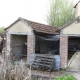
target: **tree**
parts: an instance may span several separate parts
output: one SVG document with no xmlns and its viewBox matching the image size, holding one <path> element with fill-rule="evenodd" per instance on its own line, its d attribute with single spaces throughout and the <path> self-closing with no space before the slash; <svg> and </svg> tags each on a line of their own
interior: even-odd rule
<svg viewBox="0 0 80 80">
<path fill-rule="evenodd" d="M 61 27 L 69 21 L 73 19 L 75 16 L 75 12 L 74 7 L 73 0 L 72 1 L 68 0 L 51 0 L 50 6 L 50 10 L 47 16 L 47 20 L 48 24 L 52 26 Z"/>
</svg>

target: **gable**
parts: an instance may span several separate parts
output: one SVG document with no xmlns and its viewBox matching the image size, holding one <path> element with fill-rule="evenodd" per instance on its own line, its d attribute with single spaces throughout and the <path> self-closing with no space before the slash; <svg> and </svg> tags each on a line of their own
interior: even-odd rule
<svg viewBox="0 0 80 80">
<path fill-rule="evenodd" d="M 76 21 L 74 22 L 61 30 L 61 33 L 64 34 L 80 34 L 80 23 L 76 23 L 78 22 Z"/>
<path fill-rule="evenodd" d="M 32 29 L 20 20 L 19 21 L 13 24 L 8 30 L 9 33 L 31 33 L 32 31 Z"/>
</svg>

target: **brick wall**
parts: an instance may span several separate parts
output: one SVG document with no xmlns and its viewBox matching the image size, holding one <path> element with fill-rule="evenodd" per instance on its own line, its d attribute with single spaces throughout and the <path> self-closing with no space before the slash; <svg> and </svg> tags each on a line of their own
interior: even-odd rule
<svg viewBox="0 0 80 80">
<path fill-rule="evenodd" d="M 67 64 L 68 56 L 68 37 L 64 35 L 65 36 L 60 36 L 60 52 L 61 64 L 61 68 L 67 68 Z"/>
<path fill-rule="evenodd" d="M 30 59 L 30 55 L 31 53 L 35 53 L 35 35 L 28 35 L 27 38 L 27 63 L 29 63 Z"/>
<path fill-rule="evenodd" d="M 31 53 L 35 53 L 35 35 L 27 35 L 27 63 L 29 63 L 30 57 L 30 55 Z M 6 53 L 11 53 L 11 46 L 12 36 L 10 34 L 6 33 Z"/>
</svg>

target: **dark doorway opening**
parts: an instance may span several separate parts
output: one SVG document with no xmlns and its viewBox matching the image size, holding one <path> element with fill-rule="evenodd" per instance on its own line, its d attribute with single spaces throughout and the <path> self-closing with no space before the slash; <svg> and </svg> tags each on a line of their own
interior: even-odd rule
<svg viewBox="0 0 80 80">
<path fill-rule="evenodd" d="M 68 40 L 68 60 L 70 60 L 75 53 L 80 50 L 80 37 L 69 37 Z"/>
<path fill-rule="evenodd" d="M 12 36 L 11 43 L 11 55 L 14 60 L 23 59 L 21 58 L 27 57 L 27 35 L 10 35 Z"/>
</svg>

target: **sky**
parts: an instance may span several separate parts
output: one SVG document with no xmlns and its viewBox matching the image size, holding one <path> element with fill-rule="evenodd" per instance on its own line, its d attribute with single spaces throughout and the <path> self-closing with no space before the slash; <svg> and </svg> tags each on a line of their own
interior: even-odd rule
<svg viewBox="0 0 80 80">
<path fill-rule="evenodd" d="M 45 24 L 47 24 L 46 20 L 46 16 L 48 12 L 49 6 L 49 0 L 0 0 L 0 27 L 7 27 L 8 26 L 20 17 L 33 21 Z M 75 3 L 79 0 L 74 0 L 75 4 L 77 4 Z"/>
</svg>

